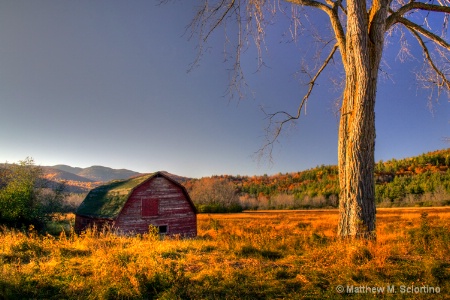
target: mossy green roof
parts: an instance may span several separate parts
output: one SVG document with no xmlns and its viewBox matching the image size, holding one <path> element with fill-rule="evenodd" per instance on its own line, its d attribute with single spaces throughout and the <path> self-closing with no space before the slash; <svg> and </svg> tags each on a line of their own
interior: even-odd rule
<svg viewBox="0 0 450 300">
<path fill-rule="evenodd" d="M 113 181 L 105 185 L 100 186 L 90 191 L 75 213 L 82 216 L 110 219 L 115 219 L 119 214 L 134 189 L 141 184 L 155 175 L 155 173 L 120 181 Z"/>
</svg>

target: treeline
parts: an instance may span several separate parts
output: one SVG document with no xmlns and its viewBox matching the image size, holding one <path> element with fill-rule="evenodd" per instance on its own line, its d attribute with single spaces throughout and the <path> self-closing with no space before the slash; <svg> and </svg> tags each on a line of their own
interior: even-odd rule
<svg viewBox="0 0 450 300">
<path fill-rule="evenodd" d="M 215 213 L 236 212 L 240 212 L 244 209 L 239 200 L 238 192 L 235 185 L 229 180 L 222 178 L 203 178 L 199 180 L 191 180 L 185 183 L 185 185 L 198 211 L 202 213 Z"/>
<path fill-rule="evenodd" d="M 198 205 L 209 205 L 220 207 L 222 211 L 227 211 L 228 204 L 221 204 L 217 197 L 220 193 L 217 189 L 215 197 L 204 197 L 199 203 L 198 193 L 202 192 L 202 185 L 209 185 L 209 190 L 216 182 L 228 186 L 228 199 L 232 189 L 235 196 L 231 202 L 235 211 L 239 206 L 243 209 L 289 209 L 337 207 L 339 194 L 338 171 L 337 166 L 327 166 L 323 165 L 312 169 L 300 172 L 273 175 L 253 176 L 238 176 L 223 175 L 191 180 L 184 183 L 194 201 Z M 416 157 L 398 160 L 394 159 L 385 162 L 379 161 L 376 165 L 375 171 L 376 191 L 376 202 L 379 207 L 406 206 L 433 206 L 450 205 L 450 148 L 420 155 Z"/>
<path fill-rule="evenodd" d="M 446 205 L 450 205 L 450 149 L 426 153 L 416 157 L 400 160 L 392 160 L 385 162 L 379 161 L 376 166 L 376 177 L 377 181 L 376 188 L 376 199 L 380 206 L 408 206 L 412 205 L 421 206 Z"/>
</svg>

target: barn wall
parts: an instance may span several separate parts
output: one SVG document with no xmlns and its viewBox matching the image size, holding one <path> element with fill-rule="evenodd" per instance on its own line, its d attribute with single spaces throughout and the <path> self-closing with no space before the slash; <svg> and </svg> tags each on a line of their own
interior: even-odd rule
<svg viewBox="0 0 450 300">
<path fill-rule="evenodd" d="M 76 215 L 75 220 L 75 226 L 74 228 L 76 233 L 81 233 L 82 231 L 87 229 L 87 228 L 95 226 L 97 229 L 101 230 L 103 227 L 108 226 L 113 226 L 114 222 L 110 220 L 104 219 L 96 219 L 82 216 Z"/>
<path fill-rule="evenodd" d="M 149 225 L 159 226 L 168 225 L 168 230 L 167 234 L 172 235 L 179 234 L 185 236 L 196 236 L 197 232 L 197 226 L 196 215 L 185 196 L 181 188 L 174 183 L 163 177 L 155 177 L 137 188 L 130 197 L 115 222 L 115 227 L 124 232 L 147 233 Z M 159 205 L 159 213 L 155 216 L 142 217 L 142 199 L 158 199 Z"/>
</svg>

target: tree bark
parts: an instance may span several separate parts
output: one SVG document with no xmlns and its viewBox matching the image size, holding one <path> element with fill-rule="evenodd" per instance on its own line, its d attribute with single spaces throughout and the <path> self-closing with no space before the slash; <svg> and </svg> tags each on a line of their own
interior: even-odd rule
<svg viewBox="0 0 450 300">
<path fill-rule="evenodd" d="M 362 81 L 356 75 L 347 76 L 339 130 L 338 160 L 339 164 L 340 198 L 340 217 L 338 234 L 343 237 L 375 238 L 375 216 L 376 212 L 375 203 L 374 172 L 375 123 L 374 105 L 375 105 L 376 80 L 366 80 Z"/>
<path fill-rule="evenodd" d="M 375 104 L 378 72 L 383 48 L 385 23 L 387 8 L 385 1 L 374 1 L 371 12 L 367 13 L 365 0 L 349 0 L 348 5 L 348 20 L 347 25 L 345 57 L 344 63 L 346 79 L 342 105 L 339 131 L 338 156 L 340 191 L 340 217 L 338 229 L 338 235 L 342 237 L 351 237 L 371 239 L 376 238 L 375 229 L 375 220 L 376 210 L 375 203 L 374 162 L 375 140 Z"/>
</svg>

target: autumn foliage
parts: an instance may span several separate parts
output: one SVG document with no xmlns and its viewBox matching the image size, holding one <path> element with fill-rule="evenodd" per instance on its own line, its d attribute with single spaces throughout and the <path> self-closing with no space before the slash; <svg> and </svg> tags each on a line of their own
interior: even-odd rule
<svg viewBox="0 0 450 300">
<path fill-rule="evenodd" d="M 288 209 L 337 207 L 339 191 L 337 166 L 326 166 L 322 165 L 309 170 L 298 172 L 272 175 L 254 176 L 240 176 L 222 175 L 188 181 L 184 183 L 188 190 L 192 192 L 196 186 L 195 195 L 203 185 L 205 189 L 205 195 L 209 193 L 206 189 L 213 189 L 213 182 L 229 183 L 234 185 L 235 192 L 239 197 L 241 206 L 245 209 Z M 379 161 L 376 165 L 375 171 L 376 191 L 376 199 L 377 205 L 386 207 L 397 206 L 437 206 L 450 204 L 450 148 L 425 154 L 416 157 L 398 160 L 394 159 L 385 162 Z"/>
</svg>

